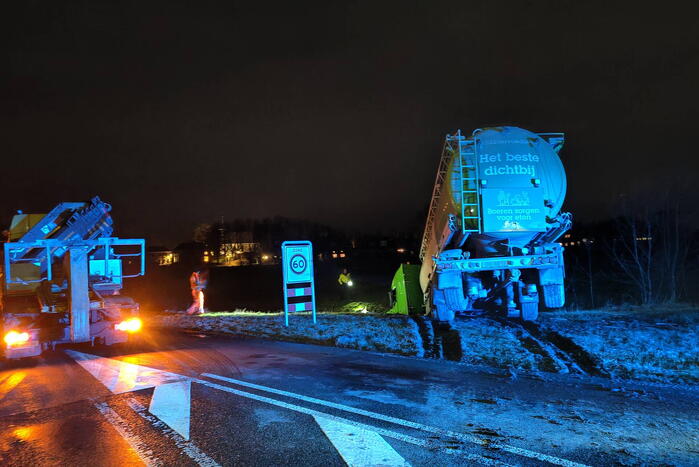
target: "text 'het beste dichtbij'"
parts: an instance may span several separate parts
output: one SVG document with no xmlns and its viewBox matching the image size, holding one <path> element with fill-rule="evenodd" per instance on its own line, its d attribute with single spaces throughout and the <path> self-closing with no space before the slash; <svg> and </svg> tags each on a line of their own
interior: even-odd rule
<svg viewBox="0 0 699 467">
<path fill-rule="evenodd" d="M 528 153 L 525 154 L 499 153 L 489 154 L 485 153 L 479 155 L 479 162 L 482 164 L 493 164 L 486 167 L 483 171 L 483 175 L 487 176 L 506 175 L 524 175 L 532 177 L 536 177 L 536 166 L 533 164 L 510 164 L 507 162 L 521 162 L 540 163 L 540 155 Z M 507 163 L 503 165 L 497 165 L 503 162 Z"/>
</svg>

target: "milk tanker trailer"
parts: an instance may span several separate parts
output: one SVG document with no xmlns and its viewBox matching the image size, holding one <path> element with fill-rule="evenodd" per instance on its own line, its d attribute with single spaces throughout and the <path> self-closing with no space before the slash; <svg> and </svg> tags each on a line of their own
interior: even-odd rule
<svg viewBox="0 0 699 467">
<path fill-rule="evenodd" d="M 421 266 L 419 281 L 425 301 L 426 312 L 438 321 L 451 322 L 456 315 L 492 312 L 529 321 L 537 319 L 539 307 L 556 308 L 565 305 L 563 247 L 555 241 L 571 227 L 571 215 L 561 211 L 566 189 L 566 175 L 558 155 L 564 140 L 562 133 L 535 133 L 516 127 L 504 126 L 475 130 L 469 138 L 458 133 L 447 136 L 441 158 L 420 251 Z"/>
</svg>

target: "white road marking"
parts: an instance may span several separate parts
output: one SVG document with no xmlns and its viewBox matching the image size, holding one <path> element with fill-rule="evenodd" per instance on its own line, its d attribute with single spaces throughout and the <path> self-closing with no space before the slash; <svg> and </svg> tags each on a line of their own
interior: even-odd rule
<svg viewBox="0 0 699 467">
<path fill-rule="evenodd" d="M 159 418 L 168 425 L 185 439 L 188 440 L 190 436 L 191 386 L 191 381 L 187 380 L 164 384 L 155 387 L 149 408 L 150 413 Z"/>
<path fill-rule="evenodd" d="M 136 413 L 153 426 L 161 431 L 164 435 L 172 440 L 176 445 L 180 449 L 195 462 L 202 467 L 218 467 L 219 464 L 202 451 L 191 441 L 187 440 L 156 417 L 149 414 L 147 409 L 134 398 L 129 398 L 127 403 Z"/>
<path fill-rule="evenodd" d="M 193 379 L 193 381 L 209 387 L 280 407 L 317 417 L 324 417 L 332 420 L 361 428 L 366 430 L 373 431 L 381 435 L 430 449 L 437 449 L 449 454 L 455 454 L 477 463 L 485 465 L 502 466 L 509 466 L 509 464 L 465 452 L 459 448 L 449 449 L 445 449 L 438 444 L 393 431 L 369 425 L 300 406 L 239 390 L 204 380 Z"/>
<path fill-rule="evenodd" d="M 163 464 L 153 456 L 152 451 L 148 449 L 145 443 L 136 435 L 132 433 L 128 424 L 111 408 L 105 403 L 95 403 L 95 407 L 100 411 L 105 418 L 117 431 L 131 447 L 146 466 L 159 466 Z"/>
<path fill-rule="evenodd" d="M 403 419 L 364 410 L 349 406 L 289 392 L 235 379 L 203 372 L 202 376 L 228 382 L 253 389 L 259 390 L 341 410 L 391 423 L 453 438 L 472 443 L 500 449 L 513 454 L 567 467 L 584 467 L 586 465 L 510 445 L 485 440 L 474 436 L 430 426 Z"/>
<path fill-rule="evenodd" d="M 382 466 L 391 467 L 395 466 L 406 467 L 410 466 L 377 432 L 340 422 L 327 417 L 314 416 L 315 420 L 342 457 L 349 467 L 361 467 Z"/>
<path fill-rule="evenodd" d="M 155 387 L 162 384 L 188 380 L 185 376 L 108 358 L 83 353 L 72 350 L 65 350 L 66 353 L 110 390 L 113 394 L 117 394 Z"/>
<path fill-rule="evenodd" d="M 150 406 L 152 413 L 157 416 L 186 439 L 189 439 L 189 435 L 191 396 L 191 379 L 185 376 L 113 359 L 101 357 L 65 349 L 66 353 L 104 385 L 114 394 L 118 394 L 151 388 L 155 388 Z"/>
<path fill-rule="evenodd" d="M 427 447 L 441 449 L 439 445 L 393 431 L 376 427 L 304 407 L 291 404 L 199 379 L 129 363 L 70 350 L 66 350 L 78 363 L 114 393 L 129 392 L 177 382 L 196 382 L 206 386 L 317 417 L 325 417 L 340 423 L 344 423 L 409 443 Z M 430 426 L 323 400 L 204 372 L 202 376 L 288 397 L 345 411 L 419 430 L 489 447 L 499 449 L 513 454 L 567 467 L 584 467 L 586 465 L 524 449 Z M 443 449 L 443 452 L 461 455 L 470 460 L 488 465 L 504 465 L 500 462 L 465 452 L 459 449 Z M 190 428 L 181 426 L 188 417 L 180 417 L 176 421 L 170 420 L 183 432 L 188 433 Z M 170 407 L 164 412 L 175 413 L 176 409 Z M 190 395 L 189 391 L 183 391 L 182 394 Z M 181 393 L 178 398 L 182 401 Z M 158 401 L 155 406 L 161 405 Z"/>
</svg>

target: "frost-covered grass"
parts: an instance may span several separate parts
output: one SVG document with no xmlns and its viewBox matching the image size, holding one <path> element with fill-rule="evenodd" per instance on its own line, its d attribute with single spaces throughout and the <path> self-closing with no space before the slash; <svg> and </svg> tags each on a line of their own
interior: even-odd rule
<svg viewBox="0 0 699 467">
<path fill-rule="evenodd" d="M 179 313 L 172 313 L 154 317 L 154 324 L 158 325 L 238 335 L 278 339 L 356 349 L 419 356 L 423 356 L 424 353 L 417 326 L 413 320 L 405 316 L 391 316 L 362 313 L 351 314 L 321 313 L 317 314 L 317 323 L 313 324 L 310 313 L 295 313 L 290 315 L 288 328 L 284 324 L 284 313 L 258 313 L 245 310 L 236 310 L 231 312 L 206 313 L 199 316 L 192 316 Z"/>
<path fill-rule="evenodd" d="M 560 360 L 553 342 L 561 343 L 554 333 L 569 339 L 580 349 L 564 349 L 573 364 L 585 353 L 597 371 L 591 374 L 608 374 L 614 378 L 693 384 L 699 384 L 699 310 L 686 308 L 665 308 L 649 309 L 627 308 L 628 309 L 542 313 L 538 323 L 542 331 L 535 336 L 515 323 L 485 318 L 459 319 L 442 339 L 454 343 L 461 351 L 461 362 L 520 370 L 566 372 L 566 363 Z M 317 325 L 312 323 L 310 313 L 291 313 L 289 327 L 284 326 L 283 312 L 263 313 L 243 309 L 227 312 L 207 313 L 200 316 L 189 316 L 179 313 L 169 313 L 154 318 L 157 324 L 196 330 L 318 344 L 423 357 L 423 343 L 416 323 L 409 317 L 375 312 L 364 302 L 354 302 L 346 306 L 346 313 L 328 312 L 319 313 Z"/>
<path fill-rule="evenodd" d="M 243 309 L 239 309 L 234 311 L 214 312 L 207 312 L 198 316 L 203 317 L 221 317 L 236 316 L 241 317 L 245 316 L 249 317 L 253 316 L 258 317 L 262 317 L 283 316 L 283 312 L 259 312 Z M 301 314 L 306 314 L 310 315 L 310 313 L 298 313 Z"/>
<path fill-rule="evenodd" d="M 699 309 L 679 307 L 631 308 L 623 309 L 547 313 L 542 315 L 541 326 L 571 339 L 586 351 L 599 359 L 604 369 L 613 377 L 629 379 L 641 379 L 662 382 L 686 382 L 692 384 L 699 384 Z"/>
<path fill-rule="evenodd" d="M 385 306 L 381 304 L 375 302 L 363 301 L 354 301 L 346 304 L 340 307 L 340 311 L 343 313 L 385 313 L 387 310 Z"/>
</svg>

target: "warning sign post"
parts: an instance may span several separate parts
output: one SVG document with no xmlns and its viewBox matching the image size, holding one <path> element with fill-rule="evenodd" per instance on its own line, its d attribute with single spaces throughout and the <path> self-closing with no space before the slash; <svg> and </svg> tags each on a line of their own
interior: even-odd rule
<svg viewBox="0 0 699 467">
<path fill-rule="evenodd" d="M 285 326 L 288 326 L 289 313 L 308 311 L 312 311 L 313 322 L 316 323 L 316 310 L 313 265 L 313 258 L 312 245 L 310 241 L 287 241 L 282 243 L 283 292 L 284 296 Z"/>
</svg>

